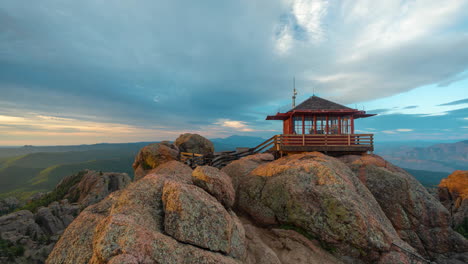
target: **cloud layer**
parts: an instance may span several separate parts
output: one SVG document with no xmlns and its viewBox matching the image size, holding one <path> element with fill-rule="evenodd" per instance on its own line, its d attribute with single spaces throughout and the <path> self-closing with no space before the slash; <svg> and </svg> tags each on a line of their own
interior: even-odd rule
<svg viewBox="0 0 468 264">
<path fill-rule="evenodd" d="M 400 93 L 428 84 L 447 85 L 460 79 L 468 68 L 468 31 L 466 15 L 467 1 L 448 0 L 442 5 L 436 0 L 412 1 L 348 1 L 302 0 L 252 1 L 246 0 L 226 2 L 214 1 L 193 2 L 181 1 L 97 1 L 93 0 L 73 1 L 44 0 L 26 4 L 15 0 L 4 0 L 0 5 L 0 115 L 21 118 L 36 115 L 70 118 L 79 122 L 109 123 L 151 130 L 157 140 L 170 131 L 200 131 L 210 134 L 222 135 L 239 132 L 274 130 L 278 127 L 263 120 L 266 115 L 289 103 L 292 76 L 296 76 L 296 83 L 302 96 L 312 93 L 313 89 L 322 96 L 348 104 L 370 100 Z"/>
</svg>

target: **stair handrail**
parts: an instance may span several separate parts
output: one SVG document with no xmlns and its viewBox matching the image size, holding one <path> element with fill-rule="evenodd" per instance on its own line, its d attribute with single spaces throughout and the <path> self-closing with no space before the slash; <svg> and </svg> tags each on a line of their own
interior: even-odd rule
<svg viewBox="0 0 468 264">
<path fill-rule="evenodd" d="M 254 153 L 257 153 L 261 151 L 273 143 L 276 142 L 277 136 L 278 135 L 275 135 L 260 144 L 257 146 L 253 148 L 249 149 L 250 150 Z M 268 146 L 264 146 L 265 145 L 266 145 Z"/>
</svg>

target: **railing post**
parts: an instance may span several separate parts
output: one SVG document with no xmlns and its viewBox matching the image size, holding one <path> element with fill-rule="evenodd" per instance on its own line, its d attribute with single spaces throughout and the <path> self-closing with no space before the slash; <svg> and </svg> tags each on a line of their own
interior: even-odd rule
<svg viewBox="0 0 468 264">
<path fill-rule="evenodd" d="M 305 146 L 305 134 L 303 134 L 303 146 Z"/>
<path fill-rule="evenodd" d="M 352 135 L 348 134 L 348 146 L 352 145 L 351 144 L 351 136 Z"/>
</svg>

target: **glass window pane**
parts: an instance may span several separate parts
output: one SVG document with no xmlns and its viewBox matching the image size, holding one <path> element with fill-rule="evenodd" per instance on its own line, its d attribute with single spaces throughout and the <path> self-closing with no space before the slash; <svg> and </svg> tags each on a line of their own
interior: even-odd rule
<svg viewBox="0 0 468 264">
<path fill-rule="evenodd" d="M 302 134 L 302 117 L 300 116 L 295 116 L 294 118 L 293 116 L 294 124 L 294 134 Z"/>
</svg>

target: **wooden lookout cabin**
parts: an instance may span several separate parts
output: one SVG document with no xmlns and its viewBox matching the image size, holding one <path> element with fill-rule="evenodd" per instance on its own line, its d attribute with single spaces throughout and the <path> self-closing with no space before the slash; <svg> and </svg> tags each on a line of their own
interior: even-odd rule
<svg viewBox="0 0 468 264">
<path fill-rule="evenodd" d="M 283 121 L 283 133 L 272 137 L 259 145 L 255 147 L 246 149 L 242 151 L 227 151 L 210 155 L 204 155 L 192 153 L 182 153 L 182 160 L 193 167 L 207 164 L 214 167 L 220 168 L 232 161 L 250 155 L 263 152 L 271 152 L 278 158 L 284 155 L 305 152 L 317 151 L 326 153 L 330 155 L 355 154 L 361 154 L 374 150 L 373 141 L 373 134 L 355 134 L 354 120 L 360 118 L 373 116 L 376 114 L 368 114 L 364 111 L 347 107 L 324 99 L 314 95 L 295 107 L 295 100 L 296 92 L 294 89 L 293 102 L 293 108 L 287 112 L 269 116 L 267 116 L 266 120 L 279 120 Z"/>
<path fill-rule="evenodd" d="M 360 118 L 364 118 L 376 115 L 374 114 L 368 114 L 364 111 L 347 107 L 324 99 L 314 95 L 285 113 L 278 113 L 274 115 L 267 116 L 266 120 L 279 120 L 283 121 L 283 134 L 277 135 L 273 137 L 274 145 L 275 150 L 281 154 L 302 152 L 317 151 L 333 154 L 363 153 L 374 150 L 373 143 L 373 134 L 355 134 L 354 120 Z"/>
</svg>

